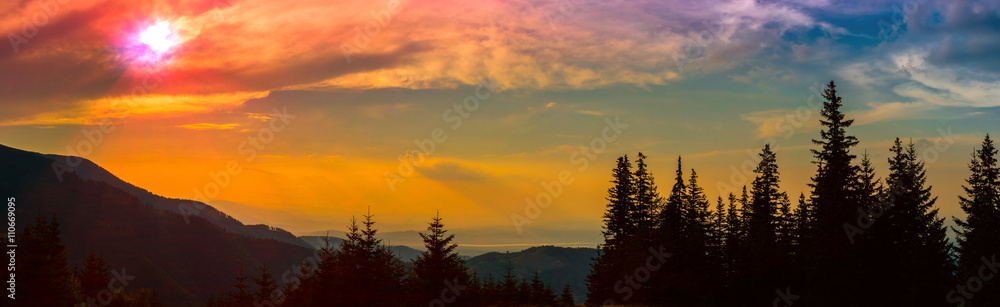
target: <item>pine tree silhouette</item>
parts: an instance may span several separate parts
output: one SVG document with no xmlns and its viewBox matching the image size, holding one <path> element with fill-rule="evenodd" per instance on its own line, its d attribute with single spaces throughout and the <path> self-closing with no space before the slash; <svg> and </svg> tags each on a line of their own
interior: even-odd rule
<svg viewBox="0 0 1000 307">
<path fill-rule="evenodd" d="M 34 223 L 26 225 L 20 240 L 18 253 L 17 266 L 18 271 L 16 299 L 23 302 L 29 302 L 37 306 L 70 306 L 75 302 L 77 295 L 74 291 L 74 282 L 72 273 L 67 266 L 67 252 L 60 236 L 59 223 L 54 215 L 49 219 L 38 217 Z"/>
<path fill-rule="evenodd" d="M 855 220 L 858 204 L 853 189 L 858 167 L 852 164 L 856 156 L 850 153 L 850 149 L 858 144 L 857 138 L 846 133 L 855 120 L 846 118 L 841 109 L 843 105 L 842 98 L 838 96 L 835 83 L 831 80 L 823 94 L 824 100 L 820 122 L 824 129 L 820 131 L 820 140 L 812 140 L 820 149 L 811 149 L 818 169 L 809 186 L 813 189 L 810 202 L 812 216 L 811 223 L 805 230 L 802 242 L 804 249 L 805 266 L 802 271 L 808 272 L 803 282 L 806 286 L 801 303 L 819 306 L 843 306 L 858 301 L 856 284 L 859 278 L 863 278 L 857 270 L 856 248 L 852 246 L 844 234 L 843 224 Z"/>
<path fill-rule="evenodd" d="M 956 224 L 958 259 L 958 275 L 960 285 L 967 286 L 964 281 L 974 278 L 979 278 L 979 269 L 984 265 L 984 261 L 991 261 L 1000 255 L 1000 199 L 1000 166 L 997 162 L 998 151 L 988 133 L 980 148 L 973 151 L 969 169 L 971 173 L 963 186 L 965 196 L 959 196 L 959 204 L 967 216 L 964 220 L 952 217 Z M 985 284 L 969 298 L 962 294 L 951 294 L 949 302 L 967 302 L 966 306 L 1000 306 L 1000 285 L 995 282 Z"/>
<path fill-rule="evenodd" d="M 441 297 L 443 289 L 448 289 L 446 282 L 453 285 L 468 286 L 469 282 L 468 270 L 463 259 L 454 251 L 458 244 L 451 243 L 454 239 L 455 235 L 448 235 L 441 218 L 438 213 L 427 228 L 428 233 L 419 233 L 424 243 L 426 250 L 419 255 L 413 262 L 412 273 L 408 281 L 416 293 L 415 301 L 430 302 Z M 459 296 L 457 300 L 463 300 Z"/>
<path fill-rule="evenodd" d="M 567 307 L 576 306 L 572 290 L 569 284 L 566 284 L 563 288 L 560 296 L 559 303 L 559 307 Z"/>
<path fill-rule="evenodd" d="M 947 293 L 949 287 L 953 287 L 951 249 L 946 237 L 944 219 L 938 217 L 938 209 L 933 207 L 937 199 L 931 195 L 931 187 L 926 187 L 926 175 L 923 162 L 918 160 L 914 145 L 903 146 L 898 137 L 890 151 L 894 154 L 889 159 L 890 171 L 886 179 L 887 193 L 884 197 L 883 206 L 875 211 L 885 211 L 875 219 L 865 239 L 872 242 L 864 245 L 867 263 L 872 263 L 874 267 L 864 267 L 866 271 L 878 272 L 878 274 L 869 274 L 870 281 L 881 289 L 862 292 L 868 301 L 875 304 L 924 305 L 932 302 L 945 303 L 941 293 Z M 891 297 L 880 295 L 884 290 L 896 294 Z"/>
</svg>

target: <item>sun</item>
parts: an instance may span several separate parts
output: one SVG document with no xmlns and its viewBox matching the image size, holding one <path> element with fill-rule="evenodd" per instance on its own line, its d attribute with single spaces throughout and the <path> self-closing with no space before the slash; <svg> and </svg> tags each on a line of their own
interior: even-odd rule
<svg viewBox="0 0 1000 307">
<path fill-rule="evenodd" d="M 156 53 L 165 53 L 177 44 L 174 33 L 172 31 L 168 22 L 164 21 L 160 21 L 148 27 L 139 34 L 140 41 Z"/>
</svg>

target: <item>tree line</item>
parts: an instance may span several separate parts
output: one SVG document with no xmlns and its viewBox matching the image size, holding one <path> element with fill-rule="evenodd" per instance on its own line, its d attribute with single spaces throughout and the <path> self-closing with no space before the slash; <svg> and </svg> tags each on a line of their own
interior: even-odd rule
<svg viewBox="0 0 1000 307">
<path fill-rule="evenodd" d="M 127 288 L 128 277 L 115 278 L 115 273 L 127 276 L 127 272 L 113 272 L 101 255 L 91 252 L 83 262 L 72 266 L 68 264 L 66 248 L 61 239 L 58 219 L 53 215 L 51 218 L 38 217 L 34 222 L 26 225 L 20 239 L 17 257 L 16 276 L 15 298 L 8 301 L 19 306 L 71 306 L 148 307 L 159 306 L 155 292 L 147 288 L 131 289 Z"/>
<path fill-rule="evenodd" d="M 672 187 L 666 196 L 661 196 L 641 152 L 632 163 L 627 155 L 618 158 L 608 192 L 603 231 L 604 239 L 587 280 L 589 305 L 713 306 L 1000 306 L 1000 281 L 988 282 L 999 268 L 995 258 L 1000 250 L 1000 168 L 996 162 L 997 150 L 988 134 L 979 148 L 974 149 L 960 205 L 968 215 L 965 219 L 954 218 L 957 241 L 951 243 L 926 177 L 925 163 L 919 159 L 915 145 L 895 139 L 888 159 L 889 173 L 880 180 L 866 152 L 860 158 L 851 152 L 860 142 L 847 131 L 853 123 L 841 110 L 843 103 L 832 80 L 824 91 L 820 138 L 812 140 L 816 148 L 811 150 L 817 170 L 810 180 L 811 195 L 800 194 L 794 207 L 788 194 L 781 191 L 777 155 L 767 144 L 761 149 L 753 183 L 738 193 L 716 198 L 713 210 L 693 168 L 685 178 L 680 157 Z"/>
<path fill-rule="evenodd" d="M 305 262 L 296 279 L 282 288 L 264 265 L 260 269 L 259 276 L 248 280 L 241 272 L 232 290 L 209 302 L 208 306 L 446 306 L 575 306 L 570 285 L 565 285 L 559 293 L 542 281 L 537 271 L 530 279 L 513 275 L 510 263 L 502 276 L 481 278 L 467 267 L 465 261 L 456 253 L 457 244 L 452 243 L 454 235 L 448 234 L 440 216 L 435 216 L 427 229 L 427 233 L 419 233 L 427 248 L 410 264 L 399 259 L 377 235 L 373 215 L 367 214 L 360 226 L 354 218 L 348 226 L 345 239 L 336 247 L 327 239 L 324 247 L 319 250 L 319 261 L 314 265 Z"/>
</svg>

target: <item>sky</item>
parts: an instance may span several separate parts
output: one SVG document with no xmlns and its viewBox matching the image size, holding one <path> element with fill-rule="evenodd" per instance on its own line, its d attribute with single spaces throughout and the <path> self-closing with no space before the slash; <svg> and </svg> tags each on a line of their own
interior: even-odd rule
<svg viewBox="0 0 1000 307">
<path fill-rule="evenodd" d="M 240 0 L 190 1 L 21 0 L 0 2 L 0 114 L 0 144 L 38 152 L 79 155 L 96 162 L 124 180 L 166 197 L 206 200 L 238 218 L 278 226 L 299 234 L 345 227 L 351 217 L 372 212 L 381 230 L 421 230 L 438 211 L 449 228 L 497 227 L 516 237 L 547 229 L 581 229 L 599 232 L 615 158 L 644 152 L 662 193 L 669 192 L 680 155 L 686 178 L 694 168 L 710 199 L 734 192 L 752 180 L 751 170 L 764 143 L 776 148 L 782 188 L 794 198 L 809 191 L 808 182 L 814 171 L 811 140 L 819 137 L 819 91 L 833 79 L 860 143 L 852 152 L 869 154 L 881 178 L 886 175 L 889 149 L 895 137 L 916 143 L 943 217 L 964 216 L 956 203 L 972 152 L 987 133 L 997 133 L 1000 118 L 1000 2 L 915 0 L 829 1 L 700 0 L 696 1 L 487 0 L 291 1 Z"/>
</svg>

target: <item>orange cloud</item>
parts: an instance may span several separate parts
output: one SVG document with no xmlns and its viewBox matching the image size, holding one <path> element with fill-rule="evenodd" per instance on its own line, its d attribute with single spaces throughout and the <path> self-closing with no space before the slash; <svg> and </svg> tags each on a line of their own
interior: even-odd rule
<svg viewBox="0 0 1000 307">
<path fill-rule="evenodd" d="M 227 130 L 234 129 L 242 125 L 234 123 L 226 124 L 222 124 L 200 123 L 196 123 L 198 124 L 193 124 L 179 125 L 175 127 L 194 130 Z"/>
</svg>

